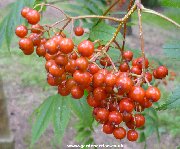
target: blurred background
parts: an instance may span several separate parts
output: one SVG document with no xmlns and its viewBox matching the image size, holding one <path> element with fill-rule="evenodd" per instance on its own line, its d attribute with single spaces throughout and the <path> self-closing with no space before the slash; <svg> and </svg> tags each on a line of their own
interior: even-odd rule
<svg viewBox="0 0 180 149">
<path fill-rule="evenodd" d="M 30 56 L 24 56 L 18 47 L 18 40 L 15 36 L 11 40 L 10 48 L 8 48 L 8 41 L 3 40 L 5 34 L 2 29 L 0 31 L 0 42 L 2 45 L 0 48 L 0 76 L 3 78 L 4 90 L 7 101 L 7 105 L 10 122 L 10 128 L 15 137 L 15 149 L 27 149 L 30 143 L 31 133 L 31 124 L 29 119 L 34 109 L 40 105 L 48 96 L 56 93 L 56 89 L 49 86 L 46 82 L 46 75 L 44 67 L 45 60 L 34 54 Z M 180 68 L 180 50 L 180 29 L 174 26 L 170 23 L 156 16 L 145 13 L 143 13 L 143 27 L 145 43 L 145 50 L 149 59 L 153 60 L 153 62 L 166 65 L 169 69 L 169 75 L 168 79 L 161 82 L 160 87 L 163 93 L 163 96 L 160 102 L 163 104 L 168 98 L 172 91 L 173 91 L 179 86 L 180 80 L 179 72 Z M 180 108 L 167 110 L 162 110 L 157 113 L 158 118 L 149 124 L 146 132 L 147 138 L 146 144 L 148 149 L 176 149 L 180 144 Z M 112 1 L 100 0 L 85 0 L 79 3 L 79 0 L 63 1 L 47 0 L 47 1 L 61 8 L 71 15 L 98 14 L 106 10 Z M 35 145 L 34 149 L 44 149 L 59 148 L 66 149 L 68 144 L 81 144 L 81 139 L 78 140 L 76 130 L 78 126 L 78 119 L 76 116 L 72 116 L 64 137 L 62 143 L 62 147 L 60 147 L 52 141 L 53 136 L 53 132 L 51 125 Z M 180 23 L 180 7 L 179 0 L 173 1 L 169 0 L 142 0 L 144 6 L 162 13 Z M 93 134 L 95 144 L 123 144 L 125 149 L 143 149 L 145 144 L 143 139 L 138 141 L 141 143 L 131 143 L 126 140 L 120 141 L 115 139 L 111 136 L 106 135 L 101 132 L 101 127 L 97 126 Z M 138 20 L 137 13 L 133 13 L 131 20 L 128 24 L 129 28 L 129 34 L 126 39 L 126 49 L 138 50 L 140 47 L 138 32 Z M 0 16 L 1 28 L 4 20 L 8 17 L 12 17 L 10 22 L 6 26 L 12 26 L 9 35 L 13 36 L 14 32 L 13 23 L 17 18 L 14 16 L 8 14 L 12 12 L 13 3 L 17 0 L 0 0 Z M 63 16 L 51 8 L 47 8 L 43 13 L 42 23 L 49 24 L 63 18 Z M 119 5 L 112 10 L 109 15 L 113 15 L 121 17 L 126 11 L 126 1 L 123 6 Z M 83 23 L 84 28 L 89 28 L 93 22 L 85 21 Z M 156 124 L 158 128 L 160 137 L 160 143 L 155 130 Z M 68 26 L 65 32 L 69 32 L 71 26 Z M 22 4 L 23 0 L 20 0 L 18 6 Z M 180 95 L 176 98 L 180 99 Z"/>
</svg>

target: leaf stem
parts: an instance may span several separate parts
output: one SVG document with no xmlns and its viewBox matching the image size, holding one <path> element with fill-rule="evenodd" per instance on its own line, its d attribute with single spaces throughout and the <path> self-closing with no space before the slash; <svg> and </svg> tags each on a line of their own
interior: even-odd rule
<svg viewBox="0 0 180 149">
<path fill-rule="evenodd" d="M 180 24 L 179 24 L 173 20 L 166 16 L 160 13 L 150 9 L 148 9 L 143 6 L 142 5 L 142 10 L 141 8 L 142 12 L 147 13 L 153 14 L 160 17 L 173 24 L 179 28 L 180 28 Z"/>
</svg>

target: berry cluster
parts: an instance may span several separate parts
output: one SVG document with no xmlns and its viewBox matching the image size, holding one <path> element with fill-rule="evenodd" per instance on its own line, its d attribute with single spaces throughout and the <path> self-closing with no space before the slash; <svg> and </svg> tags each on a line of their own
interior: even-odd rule
<svg viewBox="0 0 180 149">
<path fill-rule="evenodd" d="M 160 98 L 161 94 L 160 90 L 156 87 L 149 85 L 153 77 L 156 79 L 161 79 L 168 75 L 168 69 L 164 66 L 160 66 L 152 72 L 150 72 L 148 59 L 143 57 L 133 58 L 133 52 L 129 51 L 124 51 L 122 55 L 122 61 L 116 64 L 112 60 L 106 52 L 110 49 L 102 45 L 95 47 L 94 43 L 88 40 L 84 40 L 76 46 L 71 38 L 66 38 L 66 36 L 63 32 L 56 33 L 51 37 L 45 37 L 44 34 L 46 30 L 39 23 L 40 19 L 40 15 L 38 11 L 25 7 L 21 12 L 22 16 L 32 25 L 30 29 L 23 25 L 18 26 L 15 31 L 17 36 L 21 38 L 18 45 L 25 55 L 29 55 L 33 53 L 35 47 L 37 55 L 46 59 L 45 69 L 47 70 L 47 81 L 49 85 L 58 87 L 58 93 L 63 96 L 71 95 L 74 99 L 79 99 L 83 97 L 85 90 L 88 91 L 87 102 L 93 109 L 93 115 L 96 121 L 103 125 L 103 132 L 107 134 L 113 134 L 116 139 L 122 139 L 126 136 L 129 141 L 136 141 L 138 137 L 138 132 L 134 129 L 141 127 L 145 124 L 145 117 L 140 113 L 146 108 L 151 107 L 153 102 L 157 102 Z M 85 30 L 81 27 L 77 27 L 73 30 L 76 36 L 82 36 Z M 148 83 L 149 87 L 146 91 L 143 87 L 143 84 Z M 123 122 L 127 126 L 128 131 L 122 126 Z M 116 69 L 111 69 L 114 64 Z M 28 30 L 32 31 L 28 36 Z"/>
</svg>

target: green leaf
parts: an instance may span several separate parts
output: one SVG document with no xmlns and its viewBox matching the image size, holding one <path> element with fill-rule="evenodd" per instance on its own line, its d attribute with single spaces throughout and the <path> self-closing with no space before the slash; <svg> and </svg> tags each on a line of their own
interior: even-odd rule
<svg viewBox="0 0 180 149">
<path fill-rule="evenodd" d="M 84 96 L 83 98 L 82 98 L 79 100 L 75 100 L 73 99 L 69 101 L 69 104 L 72 110 L 78 117 L 83 123 L 84 125 L 88 127 L 92 127 L 93 120 L 92 113 L 92 108 L 87 104 L 86 99 Z"/>
<path fill-rule="evenodd" d="M 14 35 L 14 33 L 16 26 L 22 24 L 22 22 L 25 20 L 21 17 L 20 12 L 24 6 L 29 6 L 33 4 L 34 2 L 34 0 L 29 0 L 23 1 L 25 0 L 19 0 L 11 4 L 9 5 L 11 5 L 11 9 L 7 16 L 4 16 L 4 18 L 1 23 L 0 28 L 0 35 L 1 33 L 0 42 L 0 47 L 1 47 L 4 40 L 5 39 L 6 39 L 6 43 L 8 47 L 9 50 L 12 39 Z"/>
<path fill-rule="evenodd" d="M 37 141 L 44 132 L 46 129 L 51 119 L 53 112 L 54 100 L 58 99 L 59 97 L 59 95 L 54 95 L 56 96 L 51 96 L 45 100 L 41 106 L 40 105 L 40 109 L 38 115 L 36 115 L 36 117 L 32 127 L 32 131 L 31 144 L 32 145 Z"/>
<path fill-rule="evenodd" d="M 167 7 L 180 8 L 180 1 L 178 0 L 160 0 L 160 4 L 163 6 Z"/>
<path fill-rule="evenodd" d="M 116 28 L 113 27 L 103 22 L 101 22 L 99 23 L 93 27 L 90 31 L 90 37 L 89 35 L 90 40 L 94 41 L 99 39 L 100 40 L 106 42 L 107 42 L 111 39 L 112 39 L 113 36 L 115 31 L 116 31 Z M 120 32 L 119 33 L 116 39 L 118 40 L 116 41 L 120 41 L 122 40 L 122 36 Z"/>
<path fill-rule="evenodd" d="M 176 109 L 180 108 L 180 91 L 179 93 L 180 89 L 180 85 L 179 84 L 169 96 L 167 101 L 163 104 L 159 106 L 156 110 L 160 111 L 161 110 L 172 109 Z"/>
<path fill-rule="evenodd" d="M 179 41 L 171 41 L 173 42 L 166 43 L 163 47 L 163 51 L 166 56 L 167 57 L 173 59 L 180 60 L 180 45 Z"/>
<path fill-rule="evenodd" d="M 55 99 L 54 104 L 53 119 L 53 123 L 55 135 L 56 138 L 58 143 L 61 144 L 62 139 L 64 135 L 66 129 L 68 125 L 70 118 L 70 110 L 68 106 L 68 99 L 69 101 L 68 97 L 59 96 L 57 97 L 59 98 Z"/>
</svg>

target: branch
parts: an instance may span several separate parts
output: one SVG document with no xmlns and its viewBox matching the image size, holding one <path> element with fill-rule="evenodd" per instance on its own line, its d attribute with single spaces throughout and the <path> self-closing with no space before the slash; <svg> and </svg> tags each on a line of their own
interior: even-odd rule
<svg viewBox="0 0 180 149">
<path fill-rule="evenodd" d="M 173 24 L 179 28 L 180 28 L 180 24 L 179 24 L 173 20 L 162 14 L 153 10 L 145 8 L 143 5 L 141 9 L 142 11 L 143 12 L 153 14 L 162 18 Z"/>
</svg>

